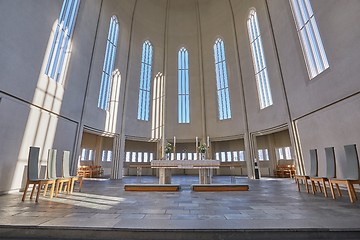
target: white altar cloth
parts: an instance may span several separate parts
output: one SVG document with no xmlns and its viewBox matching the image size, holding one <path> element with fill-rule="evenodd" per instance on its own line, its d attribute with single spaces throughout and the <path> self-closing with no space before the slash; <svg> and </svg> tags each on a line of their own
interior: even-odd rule
<svg viewBox="0 0 360 240">
<path fill-rule="evenodd" d="M 212 168 L 219 168 L 220 164 L 220 160 L 152 160 L 151 163 L 151 167 L 154 168 L 176 168 L 187 169 Z"/>
</svg>

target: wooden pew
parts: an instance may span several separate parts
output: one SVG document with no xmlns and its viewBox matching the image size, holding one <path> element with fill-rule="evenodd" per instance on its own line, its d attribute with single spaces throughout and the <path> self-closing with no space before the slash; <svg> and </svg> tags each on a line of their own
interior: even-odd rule
<svg viewBox="0 0 360 240">
<path fill-rule="evenodd" d="M 274 171 L 274 175 L 275 177 L 286 178 L 293 178 L 295 175 L 295 166 L 293 165 L 277 165 L 276 169 Z"/>
<path fill-rule="evenodd" d="M 101 166 L 80 166 L 77 170 L 77 176 L 86 178 L 99 177 L 101 174 Z"/>
</svg>

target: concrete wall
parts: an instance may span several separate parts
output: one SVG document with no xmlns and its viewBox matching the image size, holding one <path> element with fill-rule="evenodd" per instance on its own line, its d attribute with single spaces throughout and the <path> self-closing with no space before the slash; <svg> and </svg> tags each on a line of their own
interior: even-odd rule
<svg viewBox="0 0 360 240">
<path fill-rule="evenodd" d="M 155 1 L 138 0 L 136 6 L 132 31 L 129 62 L 129 70 L 127 80 L 125 113 L 125 130 L 124 134 L 126 135 L 150 138 L 151 134 L 152 104 L 150 103 L 149 121 L 142 121 L 137 119 L 139 94 L 140 76 L 142 48 L 143 44 L 147 39 L 151 42 L 153 49 L 151 84 L 151 93 L 150 100 L 152 98 L 154 78 L 158 72 L 163 74 L 164 70 L 164 34 L 165 28 L 166 6 L 167 1 L 163 0 Z"/>
<path fill-rule="evenodd" d="M 231 7 L 228 1 L 204 0 L 206 1 L 199 1 L 200 17 L 202 50 L 203 64 L 203 75 L 205 98 L 205 111 L 206 127 L 207 133 L 211 138 L 237 135 L 244 133 L 243 112 L 241 105 L 240 81 L 239 63 L 237 59 L 237 54 L 235 38 L 235 34 L 232 17 Z M 218 117 L 217 92 L 215 70 L 214 51 L 213 47 L 217 38 L 220 38 L 224 41 L 226 62 L 227 62 L 227 69 L 231 110 L 232 118 L 227 120 L 220 121 Z"/>
<path fill-rule="evenodd" d="M 325 158 L 324 147 L 335 147 L 337 162 L 338 177 L 344 176 L 344 152 L 343 145 L 350 144 L 360 144 L 360 139 L 357 133 L 359 128 L 358 120 L 359 106 L 358 102 L 359 96 L 360 82 L 358 78 L 358 72 L 360 61 L 358 40 L 360 33 L 360 29 L 355 27 L 360 19 L 358 12 L 360 8 L 360 1 L 352 0 L 346 2 L 317 0 L 311 1 L 316 20 L 328 59 L 330 67 L 310 81 L 309 79 L 302 51 L 289 4 L 287 0 L 279 1 L 268 1 L 270 13 L 276 38 L 286 91 L 289 103 L 289 107 L 292 119 L 296 120 L 301 150 L 306 167 L 305 171 L 309 173 L 310 162 L 309 157 L 309 150 L 314 148 L 318 149 L 319 159 L 319 175 L 325 175 Z"/>
<path fill-rule="evenodd" d="M 359 59 L 360 57 L 358 53 L 360 49 L 359 44 L 357 43 L 360 30 L 354 26 L 359 22 L 360 18 L 358 12 L 360 8 L 360 2 L 355 0 L 341 2 L 333 0 L 329 1 L 318 0 L 316 1 L 311 1 L 316 20 L 328 59 L 330 68 L 310 81 L 308 76 L 305 63 L 295 25 L 289 4 L 287 0 L 281 0 L 277 1 L 268 1 L 271 16 L 278 47 L 280 60 L 282 68 L 286 90 L 288 97 L 291 115 L 295 119 L 317 110 L 322 107 L 333 103 L 360 91 L 360 82 L 358 78 Z"/>
<path fill-rule="evenodd" d="M 244 87 L 244 91 L 247 113 L 249 132 L 254 132 L 271 128 L 287 123 L 286 104 L 284 96 L 278 62 L 276 55 L 271 27 L 266 6 L 265 1 L 261 0 L 245 0 L 243 1 L 231 1 L 233 8 L 237 37 L 237 43 L 240 50 L 240 57 L 241 75 Z M 273 101 L 273 105 L 263 109 L 260 108 L 252 57 L 247 26 L 247 21 L 251 9 L 256 10 L 262 39 L 263 49 L 265 59 L 267 67 L 268 75 Z"/>
<path fill-rule="evenodd" d="M 193 0 L 180 1 L 172 0 L 169 3 L 168 17 L 167 46 L 166 93 L 167 91 L 166 104 L 166 118 L 166 132 L 166 136 L 171 139 L 173 135 L 180 139 L 191 139 L 195 142 L 195 136 L 202 136 L 202 131 L 203 123 L 201 107 L 201 74 L 202 72 L 200 58 L 199 40 L 200 36 L 199 31 L 197 2 Z M 184 124 L 178 124 L 178 111 L 170 111 L 170 109 L 177 109 L 178 103 L 178 52 L 181 47 L 187 48 L 189 59 L 189 80 L 190 102 L 190 123 Z"/>
<path fill-rule="evenodd" d="M 120 96 L 117 117 L 115 132 L 118 132 L 121 127 L 124 101 L 125 88 L 129 50 L 129 44 L 131 32 L 132 15 L 135 4 L 135 2 L 131 0 L 104 0 L 102 6 L 100 15 L 98 28 L 91 66 L 91 70 L 89 80 L 88 92 L 86 98 L 85 110 L 83 124 L 92 128 L 103 130 L 105 128 L 108 112 L 97 107 L 104 61 L 111 16 L 116 16 L 119 23 L 119 33 L 117 45 L 114 69 L 119 71 L 120 75 L 119 82 L 120 80 Z M 98 15 L 93 15 L 94 20 L 98 21 Z M 101 1 L 93 1 L 97 3 Z"/>
<path fill-rule="evenodd" d="M 346 176 L 346 163 L 344 145 L 352 144 L 356 144 L 358 153 L 360 153 L 360 135 L 359 137 L 360 126 L 358 120 L 360 116 L 360 96 L 358 93 L 357 95 L 318 111 L 310 115 L 304 117 L 296 121 L 299 130 L 301 143 L 301 148 L 306 168 L 308 174 L 310 170 L 310 149 L 317 149 L 318 155 L 318 174 L 321 176 L 325 176 L 326 172 L 325 147 L 334 147 L 335 151 L 337 176 L 341 178 Z"/>
<path fill-rule="evenodd" d="M 4 140 L 0 150 L 1 154 L 0 163 L 0 192 L 5 192 L 14 189 L 19 189 L 26 178 L 25 166 L 27 162 L 29 146 L 37 146 L 41 148 L 40 157 L 41 165 L 46 165 L 47 152 L 50 147 L 58 150 L 57 154 L 58 168 L 61 164 L 62 150 L 70 150 L 73 158 L 77 136 L 77 129 L 83 107 L 83 102 L 90 63 L 90 59 L 96 26 L 96 20 L 93 16 L 98 12 L 100 3 L 93 1 L 82 1 L 80 5 L 71 45 L 71 56 L 66 66 L 66 76 L 61 80 L 62 84 L 57 83 L 53 80 L 48 78 L 44 73 L 45 66 L 52 41 L 52 30 L 61 10 L 62 2 L 57 0 L 45 1 L 0 1 L 0 44 L 1 48 L 0 63 L 2 70 L 0 74 L 0 95 L 1 99 L 0 108 L 0 122 L 1 136 Z"/>
</svg>

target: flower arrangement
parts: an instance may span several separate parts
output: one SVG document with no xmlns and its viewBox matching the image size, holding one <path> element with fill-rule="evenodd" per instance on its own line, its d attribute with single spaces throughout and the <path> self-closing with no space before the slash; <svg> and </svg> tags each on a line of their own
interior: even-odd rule
<svg viewBox="0 0 360 240">
<path fill-rule="evenodd" d="M 167 143 L 165 147 L 165 149 L 164 149 L 166 154 L 170 154 L 172 151 L 172 147 L 171 143 Z"/>
<path fill-rule="evenodd" d="M 205 143 L 201 144 L 198 148 L 199 152 L 201 153 L 205 153 L 207 149 L 207 147 Z"/>
</svg>

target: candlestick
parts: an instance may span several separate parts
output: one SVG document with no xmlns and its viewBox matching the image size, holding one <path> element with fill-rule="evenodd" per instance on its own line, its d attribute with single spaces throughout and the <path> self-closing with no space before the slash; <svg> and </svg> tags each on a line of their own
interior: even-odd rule
<svg viewBox="0 0 360 240">
<path fill-rule="evenodd" d="M 176 143 L 176 137 L 174 135 L 174 143 L 173 144 L 175 149 Z"/>
<path fill-rule="evenodd" d="M 196 154 L 198 154 L 198 137 L 196 135 Z"/>
<path fill-rule="evenodd" d="M 209 136 L 207 136 L 207 146 L 209 149 L 210 143 Z"/>
</svg>

